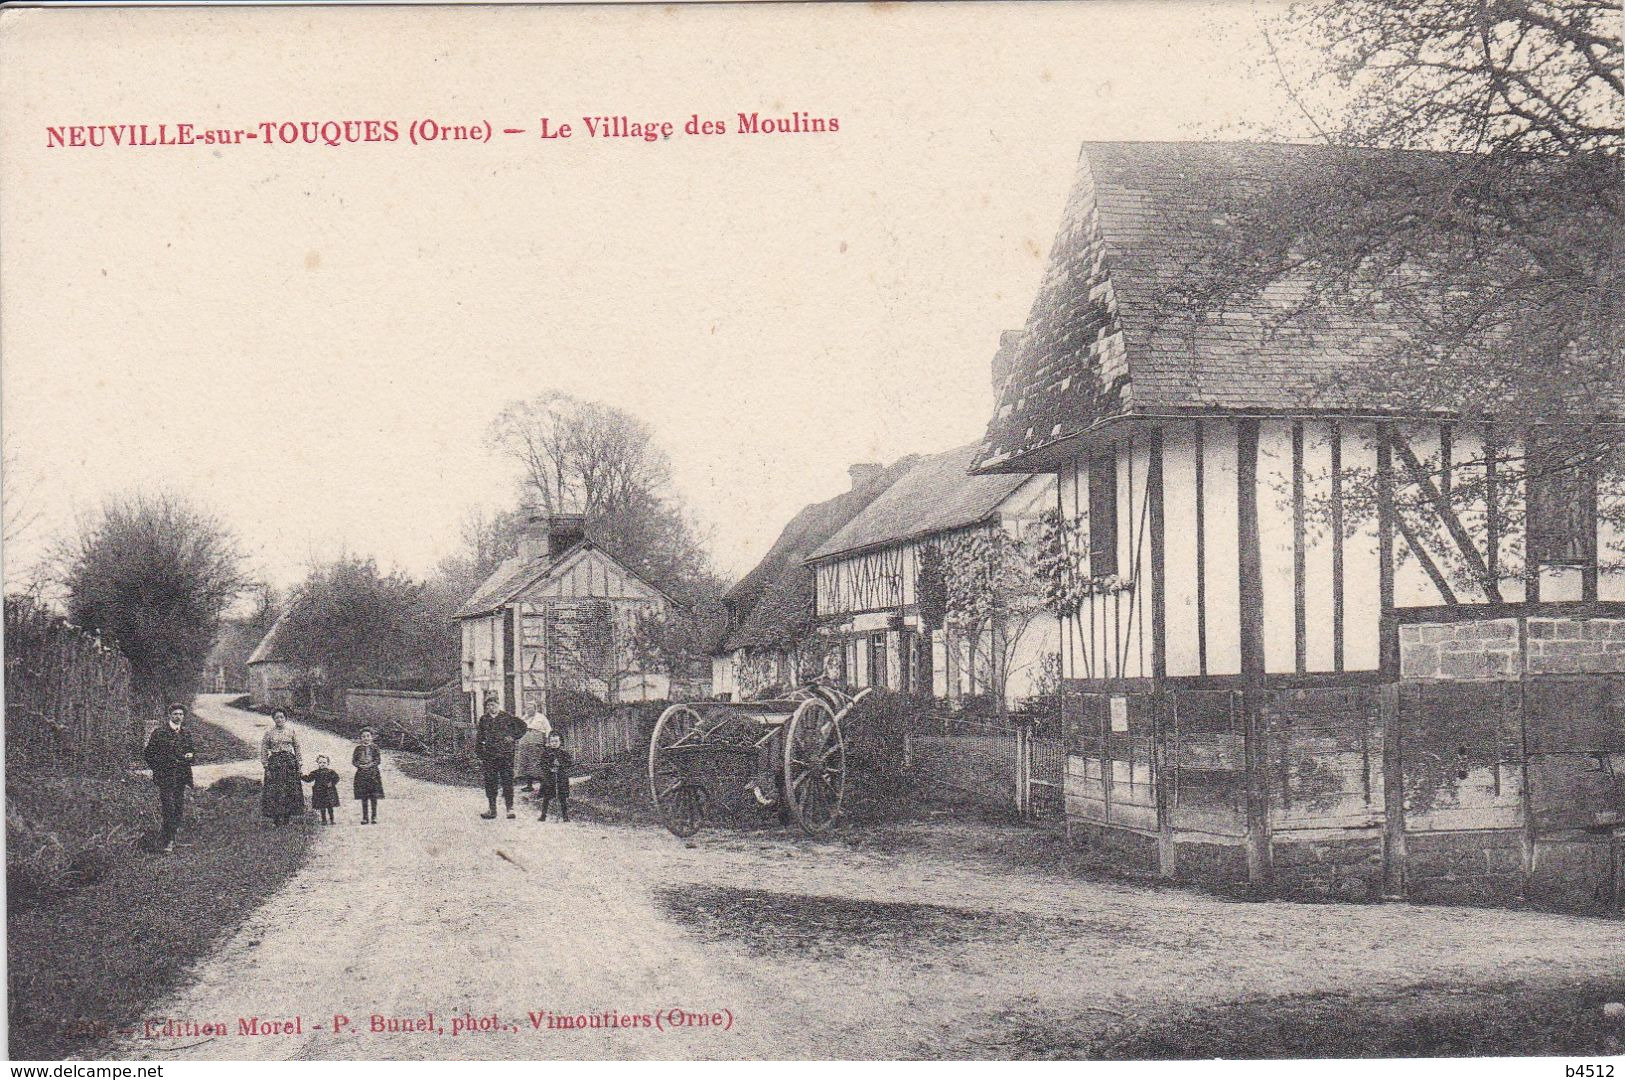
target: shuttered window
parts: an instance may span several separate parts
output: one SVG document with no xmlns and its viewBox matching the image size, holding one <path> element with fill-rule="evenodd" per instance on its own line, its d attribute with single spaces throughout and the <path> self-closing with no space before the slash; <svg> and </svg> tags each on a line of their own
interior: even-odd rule
<svg viewBox="0 0 1625 1080">
<path fill-rule="evenodd" d="M 1105 453 L 1091 457 L 1088 468 L 1088 536 L 1090 553 L 1089 573 L 1092 578 L 1118 574 L 1117 545 L 1117 475 L 1115 453 Z"/>
</svg>

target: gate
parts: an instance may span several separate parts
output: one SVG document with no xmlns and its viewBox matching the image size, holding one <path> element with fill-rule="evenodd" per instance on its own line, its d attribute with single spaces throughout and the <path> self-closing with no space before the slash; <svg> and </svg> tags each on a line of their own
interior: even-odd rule
<svg viewBox="0 0 1625 1080">
<path fill-rule="evenodd" d="M 1027 740 L 1029 766 L 1027 770 L 1028 788 L 1027 804 L 1029 816 L 1040 823 L 1063 826 L 1065 813 L 1066 740 L 1060 734 L 1031 735 Z"/>
</svg>

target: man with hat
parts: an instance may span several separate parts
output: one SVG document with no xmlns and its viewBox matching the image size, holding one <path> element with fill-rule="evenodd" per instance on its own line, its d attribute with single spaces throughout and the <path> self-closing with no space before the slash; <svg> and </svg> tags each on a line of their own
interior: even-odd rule
<svg viewBox="0 0 1625 1080">
<path fill-rule="evenodd" d="M 485 789 L 488 801 L 488 811 L 480 816 L 488 820 L 497 817 L 496 802 L 498 790 L 503 794 L 508 819 L 514 818 L 514 770 L 516 745 L 529 729 L 524 721 L 500 708 L 500 696 L 492 690 L 484 695 L 484 712 L 476 724 L 475 750 L 481 764 Z"/>
<path fill-rule="evenodd" d="M 144 748 L 144 757 L 159 791 L 162 826 L 161 849 L 165 854 L 174 852 L 174 837 L 182 821 L 185 790 L 193 785 L 192 763 L 195 758 L 195 746 L 190 731 L 183 726 L 188 711 L 185 705 L 177 703 L 169 707 L 167 721 L 152 732 Z"/>
</svg>

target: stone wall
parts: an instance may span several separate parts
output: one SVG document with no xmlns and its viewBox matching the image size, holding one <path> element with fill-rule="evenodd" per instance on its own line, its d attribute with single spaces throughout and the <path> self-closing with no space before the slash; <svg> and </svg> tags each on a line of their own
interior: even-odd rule
<svg viewBox="0 0 1625 1080">
<path fill-rule="evenodd" d="M 1401 674 L 1405 679 L 1515 679 L 1520 677 L 1518 627 L 1516 618 L 1498 618 L 1493 620 L 1406 624 L 1399 627 Z M 1527 620 L 1529 673 L 1533 674 L 1625 672 L 1625 618 L 1531 617 Z"/>
<path fill-rule="evenodd" d="M 1625 619 L 1599 618 L 1529 618 L 1528 623 L 1529 669 L 1530 673 L 1588 673 L 1625 672 Z"/>
<path fill-rule="evenodd" d="M 1401 676 L 1406 679 L 1516 679 L 1519 675 L 1520 652 L 1517 619 L 1506 618 L 1493 620 L 1401 625 L 1399 629 Z"/>
</svg>

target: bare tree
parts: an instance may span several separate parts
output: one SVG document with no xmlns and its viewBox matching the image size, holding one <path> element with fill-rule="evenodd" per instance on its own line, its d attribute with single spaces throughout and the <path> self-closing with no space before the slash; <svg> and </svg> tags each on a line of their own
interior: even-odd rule
<svg viewBox="0 0 1625 1080">
<path fill-rule="evenodd" d="M 701 533 L 672 492 L 669 460 L 644 422 L 623 410 L 554 392 L 530 400 L 510 403 L 498 416 L 488 432 L 491 447 L 522 467 L 524 497 L 549 513 L 586 514 L 588 536 L 635 573 L 684 602 L 702 602 L 720 594 L 722 583 L 712 570 Z M 489 519 L 479 514 L 465 522 L 465 542 L 476 565 L 484 565 L 488 554 L 500 558 L 512 553 L 521 519 L 518 514 L 505 514 Z"/>
<path fill-rule="evenodd" d="M 1444 595 L 1499 596 L 1496 579 L 1522 569 L 1485 553 L 1499 541 L 1542 546 L 1543 537 L 1526 538 L 1511 495 L 1526 488 L 1533 499 L 1600 506 L 1603 516 L 1621 517 L 1619 503 L 1594 495 L 1621 481 L 1625 384 L 1620 365 L 1625 227 L 1620 207 L 1621 121 L 1625 114 L 1617 5 L 1584 0 L 1304 0 L 1265 24 L 1270 56 L 1298 110 L 1279 124 L 1300 129 L 1307 117 L 1322 146 L 1276 148 L 1270 175 L 1237 175 L 1222 206 L 1180 211 L 1179 232 L 1192 238 L 1177 287 L 1166 296 L 1158 318 L 1190 327 L 1241 308 L 1264 316 L 1268 336 L 1301 336 L 1342 361 L 1327 365 L 1314 390 L 1324 406 L 1438 418 L 1471 426 L 1475 448 L 1471 455 L 1417 452 L 1394 430 L 1380 433 L 1392 473 L 1352 470 L 1341 477 L 1344 502 L 1366 509 L 1342 518 L 1347 529 L 1376 514 L 1380 499 L 1395 497 L 1396 526 L 1424 535 L 1424 515 L 1451 525 L 1450 550 L 1427 553 L 1417 541 L 1402 546 L 1403 557 L 1419 559 Z"/>
<path fill-rule="evenodd" d="M 552 392 L 530 400 L 510 403 L 493 422 L 488 436 L 492 447 L 523 466 L 527 492 L 549 513 L 584 513 L 590 517 L 621 510 L 665 489 L 670 484 L 670 465 L 645 423 L 621 409 Z"/>
<path fill-rule="evenodd" d="M 9 435 L 0 462 L 0 542 L 10 546 L 23 538 L 39 520 L 40 512 L 37 504 L 38 480 L 23 469 Z"/>
<path fill-rule="evenodd" d="M 1409 412 L 1436 411 L 1518 425 L 1557 422 L 1589 427 L 1620 418 L 1621 274 L 1620 152 L 1625 146 L 1618 6 L 1590 0 L 1304 0 L 1265 27 L 1273 56 L 1308 57 L 1298 68 L 1280 67 L 1281 76 L 1328 150 L 1252 189 L 1225 217 L 1196 230 L 1211 236 L 1182 299 L 1207 312 L 1271 288 L 1292 295 L 1281 314 L 1280 329 L 1313 332 L 1354 311 L 1384 316 L 1391 325 L 1380 362 L 1339 366 L 1323 388 L 1325 396 L 1379 400 Z M 1336 84 L 1344 94 L 1338 111 L 1317 117 L 1307 103 L 1318 84 Z"/>
</svg>

